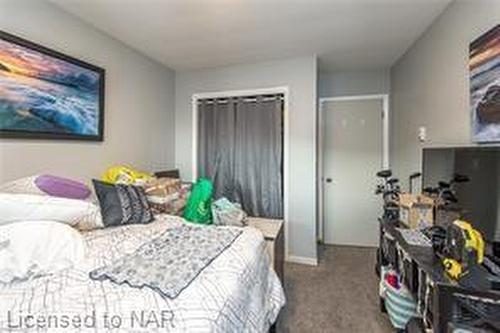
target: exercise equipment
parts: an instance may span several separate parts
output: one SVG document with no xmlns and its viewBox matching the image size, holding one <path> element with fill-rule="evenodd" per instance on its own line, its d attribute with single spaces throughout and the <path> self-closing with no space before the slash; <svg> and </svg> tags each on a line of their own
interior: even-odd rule
<svg viewBox="0 0 500 333">
<path fill-rule="evenodd" d="M 414 181 L 422 176 L 422 173 L 420 172 L 415 172 L 409 176 L 409 193 L 412 194 L 413 194 L 413 183 Z"/>
<path fill-rule="evenodd" d="M 459 204 L 456 194 L 456 187 L 460 184 L 468 182 L 470 180 L 468 176 L 459 174 L 454 174 L 452 178 L 448 181 L 439 181 L 436 187 L 427 187 L 422 190 L 424 194 L 434 199 L 434 220 L 436 225 L 448 226 L 456 220 L 461 219 L 465 212 Z"/>
<path fill-rule="evenodd" d="M 458 201 L 455 190 L 456 185 L 463 183 L 469 182 L 470 180 L 469 176 L 458 174 L 454 174 L 452 178 L 448 181 L 439 181 L 437 187 L 428 187 L 424 188 L 423 193 L 435 199 L 437 207 L 446 207 L 457 203 Z"/>
<path fill-rule="evenodd" d="M 392 178 L 392 171 L 388 169 L 377 172 L 376 176 L 381 179 L 381 183 L 378 184 L 375 191 L 375 195 L 382 195 L 383 201 L 383 218 L 391 220 L 397 220 L 399 217 L 399 208 L 398 201 L 399 195 L 401 191 L 398 178 Z"/>
</svg>

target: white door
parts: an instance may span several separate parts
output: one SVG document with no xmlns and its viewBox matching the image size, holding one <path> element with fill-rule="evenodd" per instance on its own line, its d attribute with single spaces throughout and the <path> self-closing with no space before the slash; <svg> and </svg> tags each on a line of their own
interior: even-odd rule
<svg viewBox="0 0 500 333">
<path fill-rule="evenodd" d="M 380 215 L 381 207 L 380 199 L 373 193 L 377 182 L 375 174 L 382 168 L 383 154 L 383 100 L 368 100 L 332 101 L 323 104 L 324 134 L 323 143 L 323 183 L 324 239 L 325 243 L 330 244 L 364 246 L 377 246 L 379 233 L 377 219 Z"/>
</svg>

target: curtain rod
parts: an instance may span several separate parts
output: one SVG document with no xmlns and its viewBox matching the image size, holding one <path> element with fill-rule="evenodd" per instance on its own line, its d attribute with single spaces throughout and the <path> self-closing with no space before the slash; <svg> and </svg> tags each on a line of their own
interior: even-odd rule
<svg viewBox="0 0 500 333">
<path fill-rule="evenodd" d="M 224 97 L 220 98 L 209 98 L 196 101 L 200 104 L 206 103 L 207 104 L 213 104 L 214 102 L 222 104 L 224 104 L 228 103 L 230 99 L 240 99 L 244 102 L 257 102 L 257 97 Z M 278 95 L 280 96 L 267 96 L 262 98 L 262 101 L 270 101 L 279 100 L 283 101 L 284 100 L 284 96 L 282 95 Z"/>
</svg>

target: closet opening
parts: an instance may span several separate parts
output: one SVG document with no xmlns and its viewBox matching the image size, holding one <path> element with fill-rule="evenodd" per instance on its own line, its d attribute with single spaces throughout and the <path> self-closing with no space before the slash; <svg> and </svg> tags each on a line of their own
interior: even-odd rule
<svg viewBox="0 0 500 333">
<path fill-rule="evenodd" d="M 225 197 L 234 202 L 240 203 L 249 216 L 283 219 L 285 232 L 285 257 L 288 252 L 288 230 L 287 226 L 288 206 L 288 116 L 288 88 L 283 88 L 197 94 L 193 95 L 193 163 L 192 167 L 193 181 L 202 176 L 210 179 L 214 185 L 214 199 Z"/>
</svg>

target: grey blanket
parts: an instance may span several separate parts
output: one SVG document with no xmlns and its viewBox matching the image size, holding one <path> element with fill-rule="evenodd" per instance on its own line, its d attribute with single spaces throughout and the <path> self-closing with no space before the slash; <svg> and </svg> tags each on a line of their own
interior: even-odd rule
<svg viewBox="0 0 500 333">
<path fill-rule="evenodd" d="M 133 253 L 117 260 L 109 265 L 95 269 L 88 275 L 95 280 L 109 280 L 117 284 L 126 284 L 132 287 L 139 288 L 148 287 L 158 292 L 164 297 L 176 298 L 200 273 L 207 266 L 235 241 L 242 232 L 240 228 L 204 226 L 183 225 L 179 227 L 169 229 L 159 237 L 142 245 Z"/>
</svg>

